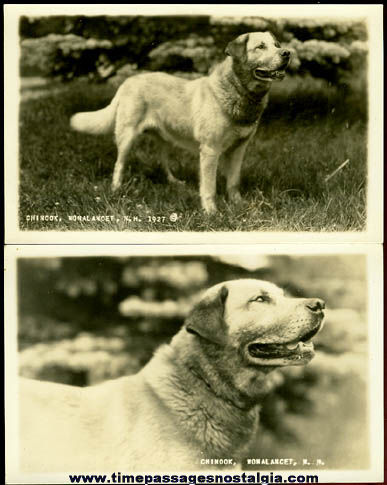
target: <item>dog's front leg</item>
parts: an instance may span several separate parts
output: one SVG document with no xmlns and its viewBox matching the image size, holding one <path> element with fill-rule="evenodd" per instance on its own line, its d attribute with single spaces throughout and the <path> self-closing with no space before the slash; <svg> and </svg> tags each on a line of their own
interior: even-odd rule
<svg viewBox="0 0 387 485">
<path fill-rule="evenodd" d="M 226 169 L 227 189 L 228 198 L 231 202 L 236 203 L 240 203 L 242 199 L 239 190 L 241 174 L 241 169 L 246 149 L 251 138 L 251 135 L 246 139 L 241 139 L 237 146 L 233 147 L 231 151 L 227 155 Z"/>
<path fill-rule="evenodd" d="M 200 194 L 202 207 L 207 214 L 212 214 L 216 212 L 215 196 L 216 194 L 216 183 L 217 169 L 219 157 L 219 151 L 207 145 L 201 145 L 200 150 Z"/>
</svg>

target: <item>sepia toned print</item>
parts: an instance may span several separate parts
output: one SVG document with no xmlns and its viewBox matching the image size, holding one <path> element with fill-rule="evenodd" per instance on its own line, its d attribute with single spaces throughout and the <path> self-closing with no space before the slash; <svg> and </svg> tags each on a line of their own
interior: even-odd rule
<svg viewBox="0 0 387 485">
<path fill-rule="evenodd" d="M 325 304 L 321 299 L 284 297 L 281 290 L 270 282 L 254 279 L 239 279 L 220 283 L 208 289 L 190 311 L 183 327 L 168 345 L 159 349 L 145 368 L 135 376 L 103 385 L 87 388 L 81 392 L 76 388 L 40 384 L 34 381 L 22 381 L 20 392 L 21 466 L 24 470 L 38 472 L 44 468 L 56 471 L 76 469 L 89 470 L 113 470 L 125 468 L 129 471 L 189 470 L 199 468 L 202 463 L 225 463 L 234 465 L 240 460 L 258 428 L 258 404 L 270 388 L 269 372 L 278 367 L 306 365 L 314 356 L 312 339 L 322 327 Z M 48 403 L 42 406 L 42 400 Z"/>
<path fill-rule="evenodd" d="M 19 228 L 25 231 L 55 231 L 210 232 L 362 232 L 366 230 L 367 217 L 368 37 L 368 25 L 364 17 L 283 17 L 274 14 L 270 16 L 216 16 L 212 15 L 158 16 L 22 16 L 19 23 L 21 56 Z M 272 71 L 282 75 L 272 75 L 259 56 L 252 62 L 252 51 L 269 53 L 272 42 L 278 42 L 283 52 L 289 53 L 287 70 Z M 126 109 L 122 108 L 119 123 L 102 115 L 117 92 L 122 93 L 126 84 Z M 234 82 L 221 93 L 215 89 L 198 91 L 216 73 Z M 267 106 L 257 127 L 260 114 L 255 86 L 271 86 Z M 78 112 L 102 113 L 95 128 L 81 124 Z M 230 48 L 237 39 L 247 39 L 246 32 L 274 40 L 261 43 L 242 42 L 239 50 Z M 202 159 L 180 148 L 189 146 L 188 137 L 201 145 Z M 70 118 L 76 129 L 110 134 L 99 136 L 75 132 L 70 126 Z M 220 63 L 229 69 L 213 70 Z M 176 179 L 186 184 L 170 184 Z M 111 185 L 114 166 L 115 173 L 112 191 Z M 234 103 L 246 106 L 242 111 Z M 145 127 L 150 133 L 139 134 Z M 165 111 L 158 111 L 161 101 Z"/>
<path fill-rule="evenodd" d="M 20 470 L 25 474 L 63 472 L 203 471 L 210 470 L 279 471 L 366 472 L 371 466 L 370 420 L 368 411 L 375 401 L 368 379 L 370 357 L 368 346 L 373 340 L 367 322 L 367 258 L 362 254 L 284 255 L 250 252 L 243 256 L 234 253 L 127 257 L 121 252 L 119 257 L 18 258 L 19 317 L 18 332 L 19 372 L 26 380 L 18 395 L 23 416 L 20 421 L 20 451 L 24 452 Z M 51 299 L 42 298 L 50 287 Z M 200 432 L 208 425 L 214 432 Z"/>
<path fill-rule="evenodd" d="M 202 209 L 208 214 L 216 214 L 216 176 L 220 156 L 224 158 L 223 164 L 226 177 L 228 198 L 231 203 L 238 204 L 242 201 L 239 190 L 241 166 L 246 149 L 257 128 L 261 116 L 267 104 L 269 91 L 273 80 L 283 80 L 290 58 L 290 50 L 284 49 L 270 32 L 251 32 L 239 36 L 228 43 L 225 51 L 228 57 L 207 76 L 191 81 L 160 73 L 137 76 L 126 81 L 120 88 L 109 106 L 99 111 L 78 113 L 71 118 L 71 125 L 75 130 L 92 134 L 115 133 L 118 155 L 113 174 L 112 190 L 116 191 L 121 188 L 126 162 L 136 136 L 149 129 L 155 129 L 163 139 L 200 154 L 200 192 Z M 172 183 L 179 183 L 170 170 L 166 159 L 164 165 L 168 181 Z"/>
<path fill-rule="evenodd" d="M 236 5 L 145 5 L 14 5 L 5 5 L 4 37 L 5 285 L 5 483 L 375 483 L 383 481 L 384 459 L 383 416 L 383 85 L 383 5 Z"/>
</svg>

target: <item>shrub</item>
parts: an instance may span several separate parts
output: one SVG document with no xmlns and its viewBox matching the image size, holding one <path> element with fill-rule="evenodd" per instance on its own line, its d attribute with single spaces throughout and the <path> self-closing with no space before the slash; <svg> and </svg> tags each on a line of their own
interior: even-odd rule
<svg viewBox="0 0 387 485">
<path fill-rule="evenodd" d="M 214 38 L 210 36 L 204 37 L 200 37 L 196 34 L 191 34 L 188 38 L 165 42 L 154 49 L 149 54 L 150 62 L 149 67 L 153 70 L 172 70 L 188 68 L 190 71 L 194 70 L 200 73 L 207 73 L 213 63 L 215 58 L 219 55 L 219 50 L 215 45 Z"/>
<path fill-rule="evenodd" d="M 245 32 L 271 30 L 293 53 L 292 70 L 337 82 L 355 71 L 364 68 L 365 63 L 367 31 L 365 23 L 357 20 L 345 21 L 326 19 L 279 19 L 255 17 L 166 16 L 160 17 L 130 16 L 110 17 L 106 16 L 90 17 L 55 17 L 22 18 L 20 28 L 22 39 L 22 73 L 27 74 L 35 70 L 44 75 L 59 75 L 65 78 L 71 78 L 75 75 L 92 74 L 94 78 L 107 78 L 126 63 L 142 69 L 207 73 L 213 63 L 223 56 L 224 48 L 230 40 Z"/>
<path fill-rule="evenodd" d="M 69 79 L 75 76 L 97 71 L 103 72 L 100 66 L 105 66 L 108 62 L 107 54 L 111 50 L 113 45 L 111 41 L 107 40 L 88 39 L 72 34 L 63 35 L 59 34 L 51 34 L 35 39 L 26 39 L 21 42 L 21 74 L 38 73 L 47 76 L 60 76 Z"/>
</svg>

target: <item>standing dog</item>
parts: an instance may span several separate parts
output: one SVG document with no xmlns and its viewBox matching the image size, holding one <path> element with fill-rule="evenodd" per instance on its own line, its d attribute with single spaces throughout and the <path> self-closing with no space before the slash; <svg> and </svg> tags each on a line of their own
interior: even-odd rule
<svg viewBox="0 0 387 485">
<path fill-rule="evenodd" d="M 268 373 L 278 367 L 307 364 L 314 356 L 313 345 L 310 340 L 322 327 L 324 303 L 321 299 L 286 298 L 279 288 L 265 281 L 246 279 L 221 283 L 207 290 L 188 316 L 184 325 L 169 345 L 162 346 L 148 364 L 136 375 L 122 378 L 86 388 L 79 388 L 56 384 L 24 380 L 19 395 L 21 411 L 20 426 L 21 468 L 25 471 L 45 472 L 62 471 L 83 473 L 101 471 L 187 471 L 208 467 L 206 460 L 221 459 L 233 462 L 240 459 L 258 430 L 258 405 L 270 386 Z"/>
<path fill-rule="evenodd" d="M 113 174 L 112 189 L 116 190 L 121 186 L 126 160 L 134 138 L 146 129 L 156 130 L 163 139 L 200 154 L 200 192 L 202 207 L 208 213 L 215 213 L 216 177 L 219 158 L 223 156 L 223 166 L 227 181 L 227 191 L 230 201 L 237 203 L 241 200 L 239 189 L 241 166 L 246 148 L 256 131 L 261 115 L 267 104 L 269 91 L 273 80 L 283 78 L 290 59 L 290 51 L 283 48 L 270 32 L 245 33 L 229 43 L 226 49 L 227 58 L 215 68 L 211 75 L 190 81 L 163 73 L 153 73 L 141 74 L 130 78 L 121 85 L 109 106 L 98 111 L 75 114 L 71 119 L 71 127 L 79 131 L 94 134 L 114 132 L 118 151 L 118 155 Z M 169 182 L 177 181 L 171 172 L 162 155 L 162 160 Z"/>
</svg>

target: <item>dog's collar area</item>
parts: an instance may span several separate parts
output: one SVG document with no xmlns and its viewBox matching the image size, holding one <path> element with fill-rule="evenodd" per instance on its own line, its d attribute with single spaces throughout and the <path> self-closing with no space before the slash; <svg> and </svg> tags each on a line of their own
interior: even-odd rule
<svg viewBox="0 0 387 485">
<path fill-rule="evenodd" d="M 256 92 L 257 91 L 251 91 L 244 86 L 238 79 L 238 78 L 234 76 L 229 76 L 228 81 L 236 91 L 242 100 L 246 98 L 255 104 L 259 104 L 263 100 L 270 89 L 270 85 L 266 82 L 260 86 L 260 90 Z"/>
<path fill-rule="evenodd" d="M 229 404 L 234 407 L 244 412 L 251 410 L 257 403 L 256 402 L 252 403 L 249 402 L 248 404 L 240 402 L 237 403 L 223 396 L 216 392 L 204 377 L 195 369 L 189 366 L 188 368 L 193 375 L 203 383 L 206 387 L 217 399 L 221 399 Z"/>
</svg>

